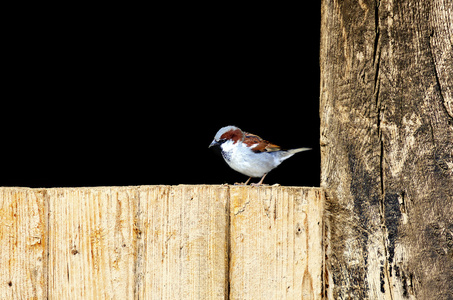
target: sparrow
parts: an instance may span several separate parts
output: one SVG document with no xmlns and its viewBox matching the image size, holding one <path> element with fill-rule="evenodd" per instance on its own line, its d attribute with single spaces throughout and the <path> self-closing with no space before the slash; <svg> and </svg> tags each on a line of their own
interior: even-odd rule
<svg viewBox="0 0 453 300">
<path fill-rule="evenodd" d="M 249 178 L 243 185 L 247 185 L 252 177 L 256 178 L 261 176 L 261 180 L 256 184 L 251 185 L 262 185 L 265 176 L 272 170 L 278 166 L 285 160 L 292 156 L 296 153 L 304 151 L 311 150 L 311 148 L 301 148 L 286 150 L 281 149 L 281 147 L 267 141 L 256 135 L 246 132 L 235 126 L 230 125 L 222 128 L 217 132 L 212 143 L 208 146 L 219 150 L 225 161 L 232 169 L 249 177 Z"/>
</svg>

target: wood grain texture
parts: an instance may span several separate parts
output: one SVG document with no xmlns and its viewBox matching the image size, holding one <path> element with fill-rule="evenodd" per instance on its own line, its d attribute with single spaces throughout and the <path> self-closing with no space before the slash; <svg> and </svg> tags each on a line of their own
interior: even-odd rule
<svg viewBox="0 0 453 300">
<path fill-rule="evenodd" d="M 0 188 L 0 298 L 9 299 L 273 299 L 288 298 L 321 299 L 324 289 L 323 211 L 324 205 L 324 191 L 318 188 L 284 187 L 243 187 L 195 185 L 175 186 L 104 187 L 36 189 L 22 188 Z"/>
<path fill-rule="evenodd" d="M 31 191 L 30 189 L 22 188 L 4 189 L 0 188 L 0 299 L 46 299 L 47 291 L 46 279 L 47 273 L 47 238 L 46 207 L 45 196 L 42 191 Z"/>
<path fill-rule="evenodd" d="M 330 240 L 327 253 L 329 270 L 329 297 L 337 299 L 451 299 L 453 292 L 453 133 L 452 95 L 453 53 L 452 49 L 453 31 L 453 1 L 432 0 L 406 1 L 337 1 L 323 0 L 322 6 L 321 51 L 321 186 L 328 189 L 327 208 L 329 212 L 328 224 Z"/>
<path fill-rule="evenodd" d="M 140 188 L 140 201 L 137 228 L 139 235 L 138 241 L 137 274 L 137 289 L 136 294 L 139 299 L 224 299 L 228 289 L 228 217 L 227 213 L 228 193 L 228 186 L 180 186 L 170 187 L 166 186 L 149 188 L 145 187 Z"/>
<path fill-rule="evenodd" d="M 231 187 L 230 204 L 230 217 L 231 221 L 230 232 L 230 299 L 321 299 L 323 288 L 322 268 L 323 260 L 322 232 L 323 224 L 324 193 L 320 188 L 277 187 L 250 188 L 246 187 Z"/>
<path fill-rule="evenodd" d="M 48 275 L 49 295 L 54 299 L 129 299 L 134 298 L 136 242 L 133 222 L 137 213 L 138 196 L 137 189 L 133 187 L 72 188 L 48 189 L 49 204 L 48 237 L 49 252 Z"/>
</svg>

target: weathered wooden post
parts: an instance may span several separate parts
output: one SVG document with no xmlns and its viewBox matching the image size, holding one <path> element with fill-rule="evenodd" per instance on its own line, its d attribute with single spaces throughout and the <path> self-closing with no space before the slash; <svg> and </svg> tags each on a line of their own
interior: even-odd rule
<svg viewBox="0 0 453 300">
<path fill-rule="evenodd" d="M 329 275 L 328 299 L 453 299 L 453 293 L 453 13 L 453 0 L 353 1 L 323 0 L 321 34 L 321 92 L 320 99 L 322 167 L 321 186 L 327 188 L 330 238 L 327 260 Z"/>
</svg>

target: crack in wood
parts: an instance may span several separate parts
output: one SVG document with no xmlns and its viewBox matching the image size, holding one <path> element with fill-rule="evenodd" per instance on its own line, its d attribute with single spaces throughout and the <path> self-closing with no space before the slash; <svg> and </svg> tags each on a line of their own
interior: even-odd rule
<svg viewBox="0 0 453 300">
<path fill-rule="evenodd" d="M 432 60 L 432 64 L 434 71 L 434 76 L 436 81 L 436 85 L 438 86 L 439 91 L 439 95 L 442 101 L 443 108 L 444 108 L 448 116 L 453 120 L 453 116 L 450 112 L 447 107 L 446 101 L 446 97 L 444 97 L 444 91 L 441 84 L 439 77 L 439 72 L 437 66 L 438 64 L 435 58 L 434 52 L 433 49 L 432 40 L 434 36 L 434 30 L 432 30 L 429 36 L 429 44 L 428 42 L 429 49 L 429 53 Z"/>
<path fill-rule="evenodd" d="M 388 288 L 388 294 L 392 300 L 393 298 L 393 294 L 392 285 L 390 281 L 389 262 L 389 247 L 387 239 L 389 238 L 389 233 L 386 226 L 385 203 L 386 198 L 384 160 L 385 155 L 384 142 L 384 137 L 382 127 L 383 115 L 382 102 L 380 98 L 380 79 L 381 49 L 380 42 L 381 34 L 379 14 L 380 1 L 375 1 L 375 34 L 373 58 L 374 70 L 375 77 L 373 89 L 377 111 L 377 132 L 379 143 L 379 170 L 380 190 L 379 209 L 381 224 L 381 228 L 383 232 L 383 236 L 382 240 L 384 251 L 384 265 L 381 269 L 381 292 L 385 294 L 385 284 Z"/>
</svg>

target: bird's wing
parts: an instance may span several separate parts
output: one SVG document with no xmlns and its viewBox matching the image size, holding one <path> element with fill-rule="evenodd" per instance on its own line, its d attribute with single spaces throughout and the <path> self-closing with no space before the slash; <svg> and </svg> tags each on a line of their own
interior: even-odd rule
<svg viewBox="0 0 453 300">
<path fill-rule="evenodd" d="M 279 151 L 281 150 L 280 146 L 271 143 L 267 141 L 256 135 L 250 133 L 244 132 L 245 136 L 243 142 L 245 144 L 250 147 L 252 151 L 256 153 L 265 152 L 270 152 Z"/>
</svg>

